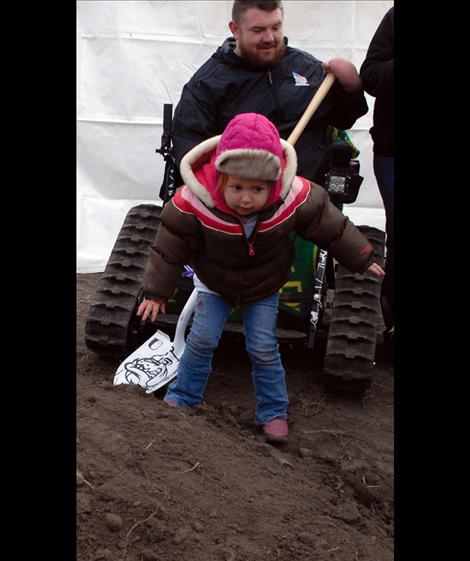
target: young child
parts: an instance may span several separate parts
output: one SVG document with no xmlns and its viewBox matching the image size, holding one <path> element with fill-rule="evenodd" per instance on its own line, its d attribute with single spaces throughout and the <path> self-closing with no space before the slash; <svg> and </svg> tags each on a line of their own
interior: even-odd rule
<svg viewBox="0 0 470 561">
<path fill-rule="evenodd" d="M 382 268 L 372 261 L 370 244 L 358 229 L 333 205 L 322 187 L 296 175 L 297 160 L 294 148 L 280 137 L 276 128 L 264 115 L 246 112 L 232 119 L 222 134 L 202 142 L 187 153 L 181 161 L 180 170 L 185 184 L 165 206 L 144 279 L 144 299 L 136 313 L 145 320 L 150 316 L 154 322 L 159 312 L 165 313 L 165 303 L 171 297 L 184 265 L 188 263 L 195 270 L 194 283 L 198 291 L 193 321 L 175 380 L 170 383 L 164 400 L 169 406 L 190 407 L 200 403 L 211 369 L 213 355 L 232 307 L 241 306 L 245 329 L 246 347 L 252 363 L 257 402 L 256 420 L 268 442 L 286 442 L 288 437 L 287 414 L 288 401 L 285 376 L 275 335 L 280 289 L 289 278 L 294 257 L 294 245 L 289 235 L 291 231 L 329 251 L 341 263 L 354 272 L 368 270 L 379 276 L 385 275 Z"/>
</svg>

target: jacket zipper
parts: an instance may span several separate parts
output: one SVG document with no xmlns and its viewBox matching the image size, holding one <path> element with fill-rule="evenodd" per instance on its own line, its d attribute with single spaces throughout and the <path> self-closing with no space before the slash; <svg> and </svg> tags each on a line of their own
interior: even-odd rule
<svg viewBox="0 0 470 561">
<path fill-rule="evenodd" d="M 250 240 L 246 235 L 243 223 L 239 218 L 238 220 L 242 228 L 243 235 L 247 243 L 248 247 L 249 256 L 251 257 L 255 255 L 254 244 L 256 236 L 258 232 L 258 225 L 260 220 L 259 216 L 255 225 L 252 233 L 250 237 L 251 241 Z"/>
<path fill-rule="evenodd" d="M 251 257 L 255 255 L 254 244 L 256 236 L 257 236 L 258 230 L 259 218 L 250 237 L 251 241 L 247 237 L 248 248 L 249 252 L 249 256 Z"/>
<path fill-rule="evenodd" d="M 272 90 L 274 98 L 276 110 L 275 112 L 279 115 L 282 115 L 282 119 L 286 118 L 284 116 L 283 109 L 281 105 L 277 88 L 273 82 L 271 70 L 267 71 L 268 80 Z"/>
</svg>

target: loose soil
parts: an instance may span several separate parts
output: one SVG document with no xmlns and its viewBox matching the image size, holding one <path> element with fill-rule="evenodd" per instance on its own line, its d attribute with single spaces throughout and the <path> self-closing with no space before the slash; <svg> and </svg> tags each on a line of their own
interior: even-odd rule
<svg viewBox="0 0 470 561">
<path fill-rule="evenodd" d="M 86 348 L 83 335 L 89 306 L 93 302 L 100 274 L 77 275 L 77 561 L 392 561 L 394 556 L 394 455 L 393 442 L 394 420 L 393 366 L 391 358 L 378 352 L 371 389 L 360 399 L 327 395 L 319 382 L 320 367 L 306 351 L 281 345 L 290 399 L 289 414 L 290 438 L 287 447 L 273 447 L 264 442 L 254 424 L 255 401 L 248 359 L 242 341 L 224 338 L 214 357 L 214 369 L 206 389 L 205 403 L 195 410 L 168 409 L 157 395 L 148 395 L 138 386 L 113 386 L 113 376 L 119 361 L 102 358 Z"/>
</svg>

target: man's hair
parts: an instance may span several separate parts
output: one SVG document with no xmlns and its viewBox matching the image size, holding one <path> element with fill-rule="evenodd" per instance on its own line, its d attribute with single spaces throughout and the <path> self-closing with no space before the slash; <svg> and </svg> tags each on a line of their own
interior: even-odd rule
<svg viewBox="0 0 470 561">
<path fill-rule="evenodd" d="M 271 12 L 277 9 L 281 9 L 282 15 L 284 12 L 282 2 L 282 0 L 234 0 L 232 8 L 232 20 L 239 24 L 242 16 L 249 8 L 256 8 L 263 11 Z"/>
</svg>

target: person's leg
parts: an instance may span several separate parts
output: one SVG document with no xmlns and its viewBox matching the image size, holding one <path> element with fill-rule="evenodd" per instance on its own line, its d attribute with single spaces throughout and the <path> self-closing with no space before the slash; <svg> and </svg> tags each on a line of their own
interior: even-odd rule
<svg viewBox="0 0 470 561">
<path fill-rule="evenodd" d="M 386 229 L 387 237 L 386 246 L 387 252 L 386 256 L 385 269 L 386 275 L 384 278 L 382 286 L 382 299 L 386 299 L 382 306 L 387 330 L 393 329 L 394 321 L 394 158 L 374 154 L 373 165 L 378 187 L 382 197 L 386 216 Z"/>
<path fill-rule="evenodd" d="M 218 295 L 198 292 L 192 326 L 186 341 L 186 346 L 179 364 L 177 377 L 169 385 L 164 401 L 183 407 L 190 407 L 201 403 L 205 387 L 212 368 L 212 362 L 213 354 L 218 344 L 231 308 L 229 304 Z"/>
<path fill-rule="evenodd" d="M 391 237 L 393 237 L 394 216 L 394 157 L 382 156 L 374 153 L 373 162 L 374 173 L 383 202 L 386 215 L 386 226 L 387 234 L 391 233 Z"/>
<path fill-rule="evenodd" d="M 253 366 L 252 376 L 254 381 L 257 400 L 256 415 L 257 424 L 263 425 L 274 419 L 287 419 L 288 400 L 284 368 L 282 364 L 275 332 L 276 328 L 279 300 L 279 295 L 277 293 L 254 303 L 241 306 L 245 325 L 246 347 Z"/>
<path fill-rule="evenodd" d="M 387 241 L 387 254 L 385 268 L 385 272 L 386 274 L 383 280 L 381 293 L 382 297 L 382 306 L 383 314 L 388 336 L 392 333 L 394 325 L 394 246 L 393 241 Z"/>
</svg>

